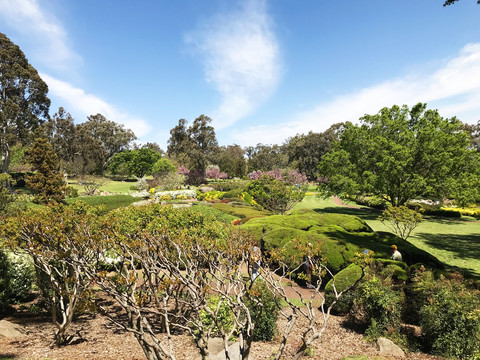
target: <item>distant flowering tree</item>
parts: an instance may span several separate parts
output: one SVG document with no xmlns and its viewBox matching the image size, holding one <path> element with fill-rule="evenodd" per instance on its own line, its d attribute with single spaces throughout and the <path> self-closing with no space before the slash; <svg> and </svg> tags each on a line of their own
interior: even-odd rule
<svg viewBox="0 0 480 360">
<path fill-rule="evenodd" d="M 286 183 L 292 184 L 293 185 L 297 185 L 295 184 L 301 185 L 306 184 L 308 180 L 306 174 L 302 173 L 297 170 L 293 170 L 286 175 L 284 179 Z"/>
<path fill-rule="evenodd" d="M 257 180 L 260 176 L 262 173 L 262 171 L 258 170 L 256 170 L 252 172 L 247 174 L 247 177 L 251 180 Z"/>
<path fill-rule="evenodd" d="M 280 169 L 275 169 L 267 172 L 262 172 L 261 170 L 257 170 L 247 174 L 248 178 L 252 180 L 257 180 L 263 175 L 274 178 L 278 180 L 283 180 L 282 174 L 282 170 Z"/>
<path fill-rule="evenodd" d="M 183 166 L 179 166 L 177 170 L 177 173 L 182 175 L 187 176 L 189 174 L 190 170 Z"/>
<path fill-rule="evenodd" d="M 219 180 L 220 179 L 224 180 L 228 178 L 228 174 L 225 172 L 220 172 L 219 176 Z"/>
<path fill-rule="evenodd" d="M 217 180 L 219 179 L 220 174 L 220 170 L 218 166 L 216 165 L 209 165 L 206 170 L 205 173 L 206 178 Z"/>
</svg>

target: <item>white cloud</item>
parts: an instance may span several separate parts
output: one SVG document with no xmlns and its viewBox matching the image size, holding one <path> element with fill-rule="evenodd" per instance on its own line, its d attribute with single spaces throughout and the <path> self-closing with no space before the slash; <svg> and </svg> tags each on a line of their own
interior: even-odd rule
<svg viewBox="0 0 480 360">
<path fill-rule="evenodd" d="M 68 43 L 68 37 L 66 32 L 59 21 L 50 13 L 40 7 L 37 0 L 0 0 L 0 16 L 6 23 L 17 31 L 27 35 L 29 39 L 35 39 L 35 50 L 38 54 L 37 58 L 44 61 L 45 65 L 52 69 L 56 69 L 67 70 L 73 63 L 81 60 L 79 56 L 71 49 Z"/>
<path fill-rule="evenodd" d="M 52 77 L 46 74 L 39 74 L 49 87 L 49 93 L 62 100 L 65 104 L 65 108 L 69 111 L 81 115 L 81 120 L 85 120 L 87 116 L 99 113 L 103 114 L 108 119 L 123 124 L 130 129 L 139 137 L 147 135 L 151 130 L 151 126 L 144 120 L 127 114 L 94 95 L 85 93 L 85 91 L 79 88 L 76 88 L 70 84 Z"/>
<path fill-rule="evenodd" d="M 263 103 L 275 89 L 281 76 L 281 67 L 279 63 L 279 47 L 273 31 L 273 23 L 266 11 L 265 0 L 248 0 L 239 12 L 219 15 L 211 19 L 185 38 L 186 42 L 194 45 L 203 57 L 206 78 L 221 95 L 221 103 L 216 110 L 211 112 L 216 130 L 224 128 L 253 113 L 257 107 Z"/>
<path fill-rule="evenodd" d="M 358 91 L 339 96 L 331 101 L 320 105 L 308 111 L 292 115 L 293 121 L 274 125 L 264 125 L 252 127 L 240 131 L 236 130 L 232 134 L 233 141 L 243 145 L 255 145 L 260 142 L 267 144 L 281 143 L 290 136 L 310 131 L 319 132 L 326 130 L 329 126 L 335 123 L 348 121 L 355 122 L 365 114 L 374 114 L 384 107 L 389 107 L 395 104 L 412 106 L 419 102 L 427 102 L 429 108 L 437 108 L 442 116 L 447 117 L 455 116 L 464 122 L 473 123 L 480 119 L 480 42 L 466 45 L 456 57 L 445 61 L 441 67 L 429 73 L 418 74 L 409 74 L 403 77 L 385 81 Z"/>
</svg>

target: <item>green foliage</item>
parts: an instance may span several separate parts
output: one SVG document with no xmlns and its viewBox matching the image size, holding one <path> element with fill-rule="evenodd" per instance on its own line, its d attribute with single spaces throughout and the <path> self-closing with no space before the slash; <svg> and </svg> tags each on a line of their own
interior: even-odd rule
<svg viewBox="0 0 480 360">
<path fill-rule="evenodd" d="M 128 148 L 130 142 L 136 139 L 135 134 L 130 129 L 126 129 L 122 124 L 118 124 L 113 121 L 107 119 L 101 114 L 96 114 L 88 117 L 87 121 L 77 126 L 76 137 L 80 139 L 84 138 L 84 142 L 77 142 L 78 146 L 77 151 L 86 158 L 92 159 L 96 167 L 96 172 L 103 175 L 109 162 L 115 154 L 120 153 Z M 85 165 L 80 173 L 85 176 Z"/>
<path fill-rule="evenodd" d="M 285 168 L 288 164 L 288 155 L 284 153 L 282 146 L 276 144 L 272 145 L 257 144 L 256 148 L 251 146 L 245 149 L 246 154 L 248 159 L 248 166 L 249 172 L 253 170 L 269 171 L 275 169 L 280 169 Z"/>
<path fill-rule="evenodd" d="M 140 178 L 146 175 L 152 175 L 154 172 L 154 166 L 161 160 L 169 161 L 165 159 L 161 159 L 161 154 L 149 148 L 139 148 L 141 149 L 127 150 L 115 154 L 109 164 L 109 170 L 114 174 L 118 174 L 126 176 L 134 175 Z M 157 171 L 162 171 L 162 163 L 158 163 Z M 174 166 L 170 163 L 172 167 Z"/>
<path fill-rule="evenodd" d="M 177 126 L 170 130 L 171 135 L 168 141 L 167 154 L 192 170 L 198 170 L 203 174 L 209 161 L 214 159 L 218 143 L 216 137 L 214 128 L 209 124 L 213 121 L 207 116 L 201 115 L 194 120 L 190 127 L 186 128 L 187 122 L 185 119 L 180 119 Z M 195 179 L 191 178 L 191 185 Z"/>
<path fill-rule="evenodd" d="M 217 296 L 213 295 L 208 300 L 207 305 L 211 313 L 210 313 L 205 310 L 201 310 L 200 313 L 202 323 L 206 328 L 207 330 L 211 329 L 213 335 L 219 336 L 222 330 L 226 333 L 230 332 L 234 326 L 235 316 L 233 312 L 230 308 L 225 300 L 221 296 Z"/>
<path fill-rule="evenodd" d="M 258 319 L 254 332 L 254 341 L 272 341 L 276 333 L 276 324 L 278 316 L 278 309 L 274 298 L 274 294 L 270 291 L 265 282 L 258 278 L 249 292 L 249 296 L 262 304 L 260 307 L 253 299 L 245 302 L 249 310 L 252 319 Z"/>
<path fill-rule="evenodd" d="M 351 313 L 363 314 L 363 318 L 357 317 L 360 323 L 367 326 L 366 335 L 373 339 L 383 336 L 390 337 L 398 331 L 401 321 L 401 313 L 403 301 L 403 293 L 391 289 L 388 284 L 384 283 L 377 276 L 373 276 L 362 282 L 356 290 L 354 302 L 355 306 Z"/>
<path fill-rule="evenodd" d="M 119 208 L 109 213 L 107 219 L 112 226 L 112 230 L 119 236 L 123 234 L 128 236 L 137 234 L 139 230 L 146 230 L 153 234 L 160 233 L 164 233 L 173 235 L 183 233 L 189 236 L 205 236 L 213 238 L 220 242 L 224 239 L 226 234 L 224 227 L 220 222 L 212 221 L 211 217 L 205 215 L 191 209 L 176 209 L 158 204 L 152 204 L 143 206 Z"/>
<path fill-rule="evenodd" d="M 31 147 L 26 153 L 27 159 L 36 171 L 35 174 L 26 178 L 26 186 L 35 192 L 35 196 L 34 201 L 41 204 L 51 203 L 56 204 L 63 202 L 66 191 L 66 186 L 63 174 L 57 171 L 58 159 L 57 155 L 55 154 L 51 145 L 45 138 L 37 138 Z"/>
<path fill-rule="evenodd" d="M 240 178 L 245 176 L 247 163 L 244 154 L 246 153 L 241 146 L 234 144 L 235 145 L 222 146 L 218 148 L 216 155 L 216 162 L 220 168 L 221 171 L 227 173 L 231 178 L 236 177 Z M 229 190 L 223 189 L 218 189 L 223 191 L 227 191 Z"/>
<path fill-rule="evenodd" d="M 7 173 L 9 169 L 11 148 L 18 143 L 27 144 L 31 142 L 31 134 L 44 120 L 48 119 L 50 102 L 47 96 L 48 88 L 47 84 L 42 80 L 37 71 L 28 61 L 21 49 L 4 34 L 0 32 L 0 89 L 2 89 L 0 96 L 0 130 L 0 152 L 1 156 L 0 173 Z"/>
<path fill-rule="evenodd" d="M 107 212 L 120 207 L 124 207 L 130 205 L 135 202 L 143 200 L 141 198 L 135 197 L 128 195 L 108 195 L 110 196 L 81 197 L 68 199 L 65 201 L 69 204 L 74 204 L 80 201 L 81 202 L 94 206 L 103 206 L 104 208 L 103 212 Z"/>
<path fill-rule="evenodd" d="M 266 216 L 271 214 L 269 212 L 257 210 L 253 208 L 248 206 L 238 205 L 230 203 L 216 203 L 211 205 L 213 208 L 234 216 L 243 219 L 249 218 L 262 217 Z"/>
<path fill-rule="evenodd" d="M 351 264 L 333 276 L 335 278 L 330 280 L 325 287 L 325 305 L 330 306 L 335 299 L 335 295 L 333 285 L 335 286 L 337 293 L 344 290 L 353 285 L 362 277 L 362 268 L 356 264 Z M 352 290 L 345 292 L 337 301 L 332 309 L 334 312 L 341 314 L 347 314 L 353 305 L 354 297 L 354 288 Z"/>
<path fill-rule="evenodd" d="M 193 205 L 192 210 L 205 214 L 205 215 L 214 217 L 215 219 L 224 223 L 230 224 L 231 223 L 235 220 L 240 218 L 226 213 L 222 211 L 206 205 Z"/>
<path fill-rule="evenodd" d="M 32 285 L 34 281 L 35 275 L 35 271 L 30 259 L 29 259 L 25 255 L 21 256 L 13 256 L 10 258 L 11 268 L 10 266 L 11 274 L 11 278 L 9 291 L 12 302 L 20 303 L 28 300 L 31 294 Z"/>
<path fill-rule="evenodd" d="M 312 243 L 315 248 L 319 248 L 321 258 L 325 260 L 327 267 L 334 273 L 338 272 L 349 264 L 357 252 L 361 253 L 366 249 L 372 250 L 377 258 L 389 258 L 391 254 L 390 246 L 395 243 L 402 252 L 404 260 L 410 264 L 421 262 L 436 267 L 443 267 L 437 259 L 391 233 L 381 232 L 373 232 L 369 226 L 362 220 L 354 216 L 341 214 L 318 213 L 311 210 L 299 210 L 287 215 L 276 215 L 252 219 L 241 227 L 250 232 L 259 241 L 263 241 L 266 250 L 270 251 L 281 248 L 291 260 L 290 267 L 300 263 L 303 254 L 297 250 L 292 241 L 296 240 L 305 243 Z"/>
<path fill-rule="evenodd" d="M 230 181 L 218 182 L 209 184 L 209 186 L 213 187 L 215 190 L 227 192 L 238 190 L 243 191 L 249 182 L 250 181 L 238 180 L 228 180 Z"/>
<path fill-rule="evenodd" d="M 14 197 L 10 192 L 7 186 L 8 186 L 11 180 L 11 176 L 7 174 L 0 174 L 0 214 L 5 214 L 7 211 L 8 204 L 14 201 Z"/>
<path fill-rule="evenodd" d="M 288 155 L 289 166 L 296 168 L 302 173 L 306 174 L 309 180 L 317 180 L 317 166 L 324 154 L 329 151 L 334 140 L 336 140 L 338 130 L 341 126 L 341 124 L 335 124 L 323 133 L 315 133 L 310 131 L 308 134 L 297 135 L 289 139 L 286 145 L 286 152 Z"/>
<path fill-rule="evenodd" d="M 304 189 L 286 184 L 284 181 L 276 179 L 274 176 L 263 175 L 258 179 L 253 181 L 248 184 L 245 190 L 252 196 L 256 203 L 266 210 L 276 213 L 282 214 L 291 209 L 304 198 L 305 194 Z"/>
<path fill-rule="evenodd" d="M 411 294 L 417 298 L 416 308 L 418 312 L 420 326 L 422 327 L 423 339 L 427 346 L 426 350 L 440 356 L 462 358 L 469 358 L 480 352 L 480 292 L 469 288 L 463 278 L 457 273 L 445 277 L 435 278 L 431 272 L 421 271 L 415 274 L 411 288 Z"/>
<path fill-rule="evenodd" d="M 11 300 L 11 278 L 12 274 L 11 265 L 9 261 L 8 257 L 2 249 L 0 249 L 0 316 L 4 315 L 7 311 Z"/>
<path fill-rule="evenodd" d="M 75 198 L 79 196 L 78 191 L 79 190 L 74 187 L 70 186 L 67 186 L 66 189 L 66 195 L 71 198 Z"/>
<path fill-rule="evenodd" d="M 455 193 L 462 202 L 473 201 L 471 189 L 478 188 L 480 179 L 478 175 L 480 156 L 475 150 L 469 148 L 469 139 L 467 133 L 463 131 L 461 122 L 455 118 L 443 119 L 436 110 L 426 110 L 426 104 L 419 103 L 410 110 L 407 106 L 400 107 L 384 108 L 377 114 L 361 117 L 361 125 L 346 124 L 338 142 L 334 144 L 330 152 L 324 156 L 319 166 L 319 173 L 329 180 L 320 186 L 328 194 L 335 194 L 341 196 L 371 194 L 382 196 L 387 196 L 387 200 L 394 206 L 402 205 L 418 196 L 445 197 Z"/>
<path fill-rule="evenodd" d="M 164 158 L 160 158 L 155 163 L 152 168 L 152 174 L 156 177 L 162 177 L 177 170 L 176 168 L 169 159 Z"/>
<path fill-rule="evenodd" d="M 406 240 L 421 221 L 423 216 L 418 212 L 407 207 L 408 206 L 401 206 L 395 207 L 389 206 L 382 214 L 379 218 L 382 222 L 391 228 L 393 232 L 403 239 Z"/>
</svg>

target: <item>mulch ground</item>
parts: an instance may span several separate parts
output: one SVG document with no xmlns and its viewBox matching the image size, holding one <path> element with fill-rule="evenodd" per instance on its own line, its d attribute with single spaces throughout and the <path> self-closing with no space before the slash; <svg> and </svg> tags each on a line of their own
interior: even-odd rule
<svg viewBox="0 0 480 360">
<path fill-rule="evenodd" d="M 115 360 L 120 359 L 130 360 L 145 359 L 143 352 L 133 335 L 112 327 L 108 320 L 99 315 L 82 315 L 73 323 L 70 332 L 80 331 L 83 339 L 77 339 L 73 344 L 57 348 L 49 348 L 55 329 L 47 314 L 36 315 L 17 313 L 5 319 L 24 328 L 25 336 L 10 338 L 0 336 L 0 357 L 23 360 L 47 359 L 52 360 L 93 359 Z M 372 358 L 379 355 L 375 344 L 365 341 L 362 335 L 345 327 L 343 317 L 331 316 L 329 320 L 329 324 L 321 339 L 315 342 L 313 359 L 329 359 L 336 360 L 351 355 L 366 355 Z M 177 359 L 194 360 L 199 359 L 198 353 L 190 337 L 183 335 L 174 336 L 174 345 Z M 279 338 L 271 342 L 259 342 L 254 344 L 251 355 L 252 359 L 267 360 L 278 346 Z M 284 359 L 292 358 L 296 348 L 300 345 L 300 335 L 306 324 L 305 319 L 299 319 L 287 343 Z M 421 353 L 409 353 L 406 358 L 410 360 L 427 360 L 440 359 Z M 283 329 L 286 321 L 282 317 L 278 322 L 278 329 Z"/>
</svg>

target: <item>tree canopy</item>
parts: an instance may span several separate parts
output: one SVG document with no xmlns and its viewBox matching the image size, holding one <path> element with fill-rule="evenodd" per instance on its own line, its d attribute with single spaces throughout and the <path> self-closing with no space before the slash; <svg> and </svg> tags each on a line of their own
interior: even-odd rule
<svg viewBox="0 0 480 360">
<path fill-rule="evenodd" d="M 338 138 L 338 132 L 342 129 L 343 123 L 333 125 L 323 133 L 315 133 L 310 131 L 308 134 L 299 134 L 289 139 L 285 145 L 285 149 L 288 157 L 289 166 L 297 169 L 302 173 L 306 174 L 309 180 L 316 180 L 318 171 L 317 166 L 324 154 L 330 150 L 332 142 Z"/>
<path fill-rule="evenodd" d="M 395 206 L 401 205 L 410 199 L 420 196 L 441 197 L 454 196 L 464 204 L 475 200 L 479 186 L 478 175 L 480 162 L 478 153 L 470 147 L 468 134 L 462 130 L 462 123 L 455 118 L 445 119 L 440 116 L 437 110 L 426 110 L 426 104 L 419 103 L 410 110 L 407 106 L 384 108 L 377 114 L 362 116 L 360 125 L 346 124 L 339 141 L 335 143 L 331 151 L 324 156 L 319 166 L 320 174 L 328 179 L 322 186 L 326 194 L 348 195 L 372 194 L 386 197 Z"/>
<path fill-rule="evenodd" d="M 446 0 L 443 5 L 444 6 L 452 5 L 453 4 L 458 1 L 460 0 Z M 480 0 L 477 0 L 477 4 L 480 4 Z"/>
<path fill-rule="evenodd" d="M 210 124 L 212 120 L 207 116 L 201 115 L 194 120 L 191 126 L 187 128 L 187 121 L 184 119 L 180 119 L 177 126 L 170 130 L 171 135 L 168 141 L 167 153 L 181 164 L 186 166 L 191 169 L 204 172 L 209 161 L 213 160 L 218 146 L 214 128 Z"/>
<path fill-rule="evenodd" d="M 30 65 L 24 54 L 18 46 L 11 42 L 5 34 L 0 33 L 0 138 L 1 170 L 2 174 L 8 172 L 10 157 L 10 149 L 12 145 L 18 142 L 25 144 L 31 139 L 30 135 L 35 128 L 49 117 L 48 113 L 51 100 L 47 97 L 48 88 L 46 84 L 40 77 L 34 67 Z"/>
<path fill-rule="evenodd" d="M 87 121 L 80 125 L 91 138 L 89 152 L 96 157 L 99 168 L 98 170 L 102 175 L 106 169 L 108 162 L 115 154 L 127 149 L 129 145 L 136 137 L 134 133 L 130 129 L 126 129 L 123 125 L 119 124 L 107 119 L 102 114 L 90 115 Z"/>
</svg>

